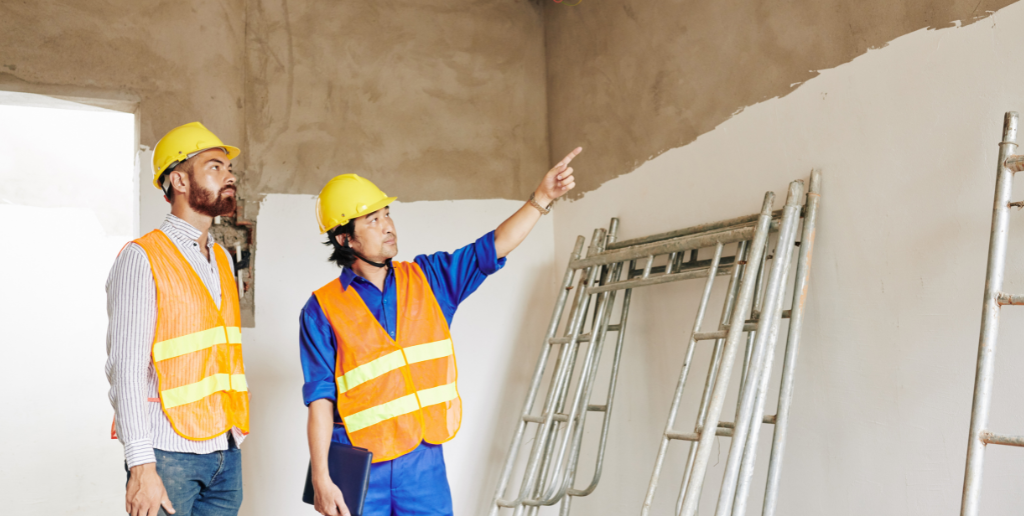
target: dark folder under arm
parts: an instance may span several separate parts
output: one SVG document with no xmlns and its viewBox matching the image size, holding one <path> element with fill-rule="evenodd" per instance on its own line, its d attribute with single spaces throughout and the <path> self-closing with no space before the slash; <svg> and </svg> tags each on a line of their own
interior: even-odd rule
<svg viewBox="0 0 1024 516">
<path fill-rule="evenodd" d="M 328 460 L 329 473 L 332 480 L 340 489 L 344 497 L 345 502 L 352 516 L 361 516 L 368 487 L 372 453 L 365 449 L 339 443 L 331 442 L 329 451 Z M 314 504 L 314 489 L 312 483 L 310 464 L 302 499 L 305 503 Z"/>
</svg>

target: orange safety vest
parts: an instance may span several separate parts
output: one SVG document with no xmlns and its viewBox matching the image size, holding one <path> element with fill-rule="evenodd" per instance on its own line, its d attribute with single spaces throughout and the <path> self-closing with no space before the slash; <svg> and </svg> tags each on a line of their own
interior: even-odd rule
<svg viewBox="0 0 1024 516">
<path fill-rule="evenodd" d="M 158 387 L 162 407 L 176 433 L 189 440 L 205 440 L 218 436 L 235 427 L 247 434 L 249 429 L 248 407 L 249 399 L 242 358 L 240 316 L 237 286 L 225 254 L 220 246 L 214 246 L 221 286 L 221 302 L 219 310 L 205 285 L 169 237 L 160 230 L 155 230 L 134 241 L 145 250 L 151 266 L 157 293 L 157 324 L 151 354 L 159 382 Z"/>
<path fill-rule="evenodd" d="M 449 327 L 423 272 L 417 263 L 393 262 L 397 294 L 397 319 L 396 338 L 392 339 L 370 311 L 354 288 L 343 289 L 337 278 L 314 293 L 334 332 L 337 344 L 336 364 L 337 408 L 353 446 L 366 448 L 373 452 L 373 463 L 392 460 L 413 450 L 423 441 L 433 444 L 448 442 L 457 434 L 461 423 L 461 401 L 456 386 L 457 370 Z"/>
</svg>

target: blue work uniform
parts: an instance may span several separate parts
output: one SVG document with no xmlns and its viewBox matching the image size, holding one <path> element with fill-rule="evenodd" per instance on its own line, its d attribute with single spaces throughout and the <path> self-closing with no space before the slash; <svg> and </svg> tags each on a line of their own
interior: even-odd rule
<svg viewBox="0 0 1024 516">
<path fill-rule="evenodd" d="M 363 514 L 369 516 L 419 516 L 452 514 L 452 501 L 443 458 L 442 446 L 424 442 L 412 452 L 392 460 L 371 465 L 370 483 Z M 506 258 L 497 259 L 493 230 L 472 244 L 450 253 L 440 252 L 429 255 L 419 255 L 413 259 L 421 267 L 450 328 L 457 306 L 479 287 L 486 277 L 505 266 Z M 335 424 L 332 441 L 350 445 L 337 408 L 337 391 L 335 371 L 337 348 L 334 332 L 315 295 L 311 295 L 300 315 L 300 356 L 304 374 L 303 397 L 306 405 L 320 399 L 329 399 L 335 402 L 334 418 Z M 376 319 L 392 338 L 396 337 L 397 297 L 393 269 L 387 275 L 383 291 L 348 268 L 343 268 L 340 277 L 342 289 L 354 288 Z"/>
</svg>

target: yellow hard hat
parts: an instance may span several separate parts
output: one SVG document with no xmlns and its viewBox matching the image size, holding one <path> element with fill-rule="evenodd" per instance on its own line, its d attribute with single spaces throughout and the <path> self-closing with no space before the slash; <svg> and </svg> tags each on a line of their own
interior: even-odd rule
<svg viewBox="0 0 1024 516">
<path fill-rule="evenodd" d="M 326 184 L 318 195 L 316 213 L 321 233 L 325 233 L 335 227 L 348 224 L 353 219 L 372 213 L 385 207 L 395 201 L 397 197 L 389 197 L 374 184 L 370 181 L 355 174 L 344 174 L 335 177 Z"/>
<path fill-rule="evenodd" d="M 215 148 L 225 149 L 228 159 L 233 159 L 240 154 L 240 149 L 225 144 L 213 133 L 198 122 L 193 122 L 175 128 L 168 132 L 155 146 L 153 157 L 153 183 L 156 188 L 163 190 L 160 181 L 162 174 L 173 166 L 203 151 Z"/>
</svg>

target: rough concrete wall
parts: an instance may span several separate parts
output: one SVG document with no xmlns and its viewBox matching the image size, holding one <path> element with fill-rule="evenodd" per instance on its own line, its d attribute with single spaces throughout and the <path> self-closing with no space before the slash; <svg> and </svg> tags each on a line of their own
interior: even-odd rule
<svg viewBox="0 0 1024 516">
<path fill-rule="evenodd" d="M 248 5 L 247 122 L 250 154 L 249 181 L 261 192 L 314 194 L 335 174 L 354 172 L 373 178 L 387 193 L 406 199 L 523 198 L 547 168 L 547 149 L 542 10 L 524 0 L 453 1 L 449 0 L 411 0 L 391 2 L 364 2 L 253 0 Z"/>
<path fill-rule="evenodd" d="M 1013 1 L 1009 0 L 955 0 L 944 2 L 925 0 L 794 0 L 764 3 L 745 0 L 681 0 L 600 2 L 587 0 L 574 7 L 548 2 L 546 20 L 549 119 L 552 157 L 579 144 L 587 149 L 577 160 L 577 196 L 631 170 L 664 151 L 687 144 L 748 106 L 769 98 L 786 95 L 799 84 L 818 75 L 817 71 L 843 64 L 873 48 L 882 47 L 895 38 L 925 27 L 947 27 L 959 20 L 966 25 Z"/>
<path fill-rule="evenodd" d="M 469 3 L 453 0 L 370 2 L 227 0 L 150 3 L 121 0 L 90 2 L 9 0 L 0 4 L 0 88 L 53 95 L 130 100 L 140 102 L 141 144 L 151 147 L 171 127 L 199 119 L 227 142 L 238 142 L 244 151 L 234 168 L 241 173 L 240 196 L 251 201 L 266 193 L 316 193 L 333 174 L 356 172 L 373 177 L 387 191 L 406 200 L 523 197 L 547 168 L 547 145 L 542 10 L 526 1 L 493 0 Z"/>
<path fill-rule="evenodd" d="M 139 2 L 128 0 L 112 0 L 104 2 L 78 2 L 47 0 L 6 0 L 0 4 L 0 88 L 37 93 L 140 101 L 141 143 L 152 147 L 162 134 L 174 126 L 200 119 L 226 141 L 241 142 L 244 137 L 244 0 L 185 0 L 178 2 Z M 83 156 L 83 159 L 102 159 L 102 156 Z"/>
</svg>

